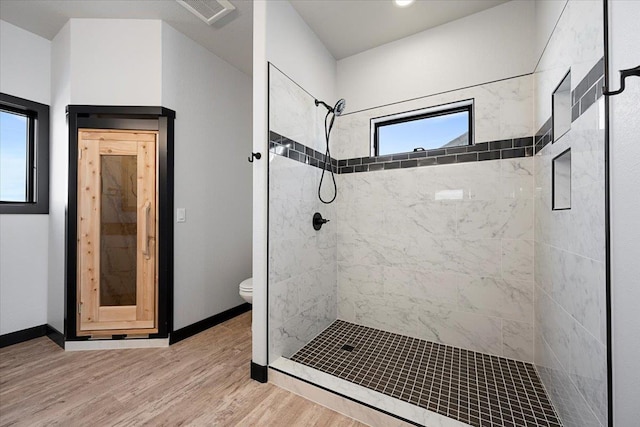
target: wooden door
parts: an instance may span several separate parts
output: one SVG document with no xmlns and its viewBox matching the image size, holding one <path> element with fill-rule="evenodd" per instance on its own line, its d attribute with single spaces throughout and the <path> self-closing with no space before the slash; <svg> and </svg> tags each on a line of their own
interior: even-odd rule
<svg viewBox="0 0 640 427">
<path fill-rule="evenodd" d="M 157 133 L 144 131 L 123 131 L 80 129 L 78 137 L 78 288 L 77 335 L 145 334 L 157 332 L 157 278 L 156 269 L 157 247 L 157 171 Z"/>
</svg>

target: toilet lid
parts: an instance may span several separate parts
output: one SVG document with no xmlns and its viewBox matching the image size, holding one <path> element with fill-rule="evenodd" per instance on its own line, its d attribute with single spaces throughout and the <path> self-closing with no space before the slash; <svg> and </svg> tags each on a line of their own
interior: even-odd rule
<svg viewBox="0 0 640 427">
<path fill-rule="evenodd" d="M 249 278 L 240 283 L 239 288 L 240 290 L 247 291 L 252 291 L 253 287 L 252 280 L 252 278 Z"/>
</svg>

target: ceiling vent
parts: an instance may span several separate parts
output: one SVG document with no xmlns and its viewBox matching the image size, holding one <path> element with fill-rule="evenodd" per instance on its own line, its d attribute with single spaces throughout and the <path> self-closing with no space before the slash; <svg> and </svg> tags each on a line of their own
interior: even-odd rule
<svg viewBox="0 0 640 427">
<path fill-rule="evenodd" d="M 235 7 L 227 0 L 175 0 L 180 4 L 209 25 L 210 25 L 222 18 L 235 9 Z"/>
</svg>

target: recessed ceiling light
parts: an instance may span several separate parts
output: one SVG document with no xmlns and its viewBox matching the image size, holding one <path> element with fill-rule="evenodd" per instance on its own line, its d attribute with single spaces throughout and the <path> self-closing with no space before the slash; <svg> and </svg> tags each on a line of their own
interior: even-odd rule
<svg viewBox="0 0 640 427">
<path fill-rule="evenodd" d="M 410 5 L 415 1 L 413 0 L 394 0 L 395 5 L 399 7 L 406 7 Z"/>
</svg>

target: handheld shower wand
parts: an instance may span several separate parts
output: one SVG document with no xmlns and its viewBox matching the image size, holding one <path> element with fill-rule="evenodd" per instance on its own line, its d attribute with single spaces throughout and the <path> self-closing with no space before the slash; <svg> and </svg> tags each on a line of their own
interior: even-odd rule
<svg viewBox="0 0 640 427">
<path fill-rule="evenodd" d="M 325 119 L 325 133 L 326 145 L 325 164 L 329 166 L 329 169 L 333 183 L 334 190 L 334 194 L 330 201 L 325 201 L 322 197 L 321 190 L 325 172 L 326 172 L 326 165 L 323 169 L 318 188 L 318 195 L 321 202 L 327 204 L 333 203 L 337 196 L 337 187 L 332 163 L 331 162 L 331 158 L 329 145 L 330 139 L 330 135 L 334 122 L 336 116 L 340 116 L 344 111 L 346 104 L 345 99 L 341 99 L 332 107 L 322 101 L 316 99 L 314 102 L 316 106 L 323 105 L 328 110 Z M 330 116 L 332 117 L 328 122 Z"/>
</svg>

